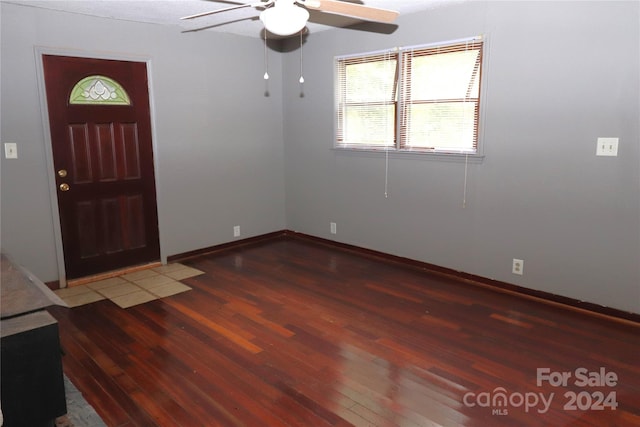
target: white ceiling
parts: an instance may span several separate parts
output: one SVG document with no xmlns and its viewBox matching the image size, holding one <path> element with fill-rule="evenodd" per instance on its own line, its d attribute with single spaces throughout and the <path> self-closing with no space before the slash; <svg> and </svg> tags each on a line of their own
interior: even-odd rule
<svg viewBox="0 0 640 427">
<path fill-rule="evenodd" d="M 181 21 L 180 17 L 246 3 L 254 3 L 260 0 L 120 0 L 0 0 L 3 2 L 80 14 L 130 21 L 179 26 L 182 31 L 218 31 L 253 37 L 262 37 L 262 25 L 258 18 L 260 10 L 253 8 L 245 8 L 191 20 Z M 444 3 L 451 3 L 459 0 L 343 0 L 375 7 L 396 10 L 402 15 L 432 8 Z M 332 26 L 347 26 L 360 21 L 344 17 L 311 11 L 311 17 L 307 26 L 311 33 L 332 28 Z"/>
</svg>

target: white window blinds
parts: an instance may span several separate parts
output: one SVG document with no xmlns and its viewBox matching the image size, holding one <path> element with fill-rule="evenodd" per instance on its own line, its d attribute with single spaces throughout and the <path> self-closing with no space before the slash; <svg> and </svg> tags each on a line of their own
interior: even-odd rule
<svg viewBox="0 0 640 427">
<path fill-rule="evenodd" d="M 480 86 L 480 71 L 482 55 L 482 43 L 476 40 L 452 45 L 407 50 L 403 55 L 402 90 L 402 117 L 400 129 L 401 148 L 413 149 L 458 152 L 476 152 L 478 140 L 478 121 Z"/>
<path fill-rule="evenodd" d="M 372 149 L 382 148 L 409 151 L 474 154 L 478 152 L 479 111 L 483 43 L 481 38 L 476 38 L 437 45 L 421 46 L 385 52 L 337 58 L 336 99 L 337 147 Z"/>
<path fill-rule="evenodd" d="M 338 130 L 337 137 L 339 144 L 354 147 L 381 147 L 394 146 L 395 138 L 396 92 L 397 56 L 389 53 L 384 53 L 340 60 L 338 64 L 339 86 Z"/>
</svg>

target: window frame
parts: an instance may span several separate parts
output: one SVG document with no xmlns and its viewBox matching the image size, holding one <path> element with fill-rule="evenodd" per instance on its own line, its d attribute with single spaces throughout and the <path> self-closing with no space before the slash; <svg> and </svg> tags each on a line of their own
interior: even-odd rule
<svg viewBox="0 0 640 427">
<path fill-rule="evenodd" d="M 334 136 L 333 149 L 339 150 L 361 152 L 380 152 L 419 155 L 432 155 L 438 157 L 483 157 L 483 140 L 486 88 L 487 36 L 482 35 L 441 42 L 417 45 L 353 54 L 342 55 L 334 57 Z M 468 98 L 475 101 L 474 122 L 474 149 L 468 150 L 443 149 L 439 147 L 429 148 L 407 146 L 405 141 L 406 131 L 404 122 L 407 102 L 405 98 L 403 78 L 407 61 L 406 57 L 413 52 L 442 49 L 446 53 L 453 48 L 453 51 L 465 51 L 457 46 L 467 45 L 479 50 L 478 69 L 472 72 L 472 77 L 477 71 L 478 87 L 478 98 Z M 341 139 L 343 127 L 341 120 L 344 111 L 342 102 L 345 95 L 342 91 L 341 64 L 349 62 L 353 63 L 368 58 L 381 58 L 386 56 L 394 58 L 396 62 L 395 80 L 392 84 L 395 97 L 395 109 L 393 139 L 392 144 L 382 145 L 357 143 L 353 144 L 343 143 Z"/>
</svg>

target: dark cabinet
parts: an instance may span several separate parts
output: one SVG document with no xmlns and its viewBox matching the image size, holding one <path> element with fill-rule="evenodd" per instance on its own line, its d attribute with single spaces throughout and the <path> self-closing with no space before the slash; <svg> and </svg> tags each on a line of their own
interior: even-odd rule
<svg viewBox="0 0 640 427">
<path fill-rule="evenodd" d="M 43 310 L 14 318 L 2 320 L 2 336 L 0 346 L 0 393 L 5 427 L 26 427 L 53 426 L 57 417 L 66 414 L 66 404 L 58 329 L 58 324 L 50 314 Z"/>
<path fill-rule="evenodd" d="M 24 270 L 10 262 L 3 255 L 2 260 L 1 294 L 0 353 L 0 401 L 4 422 L 3 427 L 52 427 L 57 417 L 67 413 L 59 336 L 58 323 L 44 308 L 59 302 L 51 292 Z"/>
</svg>

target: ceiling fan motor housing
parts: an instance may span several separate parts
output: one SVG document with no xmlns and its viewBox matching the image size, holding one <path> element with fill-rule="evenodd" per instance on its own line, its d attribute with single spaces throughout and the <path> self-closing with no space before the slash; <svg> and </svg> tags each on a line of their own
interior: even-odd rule
<svg viewBox="0 0 640 427">
<path fill-rule="evenodd" d="M 299 32 L 305 27 L 309 17 L 309 12 L 302 7 L 295 5 L 294 0 L 276 0 L 273 6 L 260 13 L 260 18 L 268 31 L 274 34 L 282 36 L 287 36 L 295 34 Z"/>
</svg>

